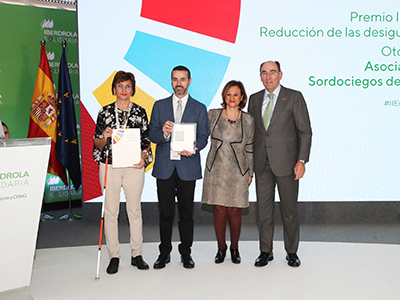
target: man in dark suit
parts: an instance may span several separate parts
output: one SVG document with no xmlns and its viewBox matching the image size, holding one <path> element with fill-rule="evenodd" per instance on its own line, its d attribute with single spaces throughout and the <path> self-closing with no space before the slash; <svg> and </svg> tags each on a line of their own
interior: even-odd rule
<svg viewBox="0 0 400 300">
<path fill-rule="evenodd" d="M 159 225 L 161 242 L 159 246 L 160 255 L 154 265 L 155 270 L 163 268 L 170 260 L 172 230 L 175 211 L 175 196 L 177 197 L 179 217 L 179 230 L 181 242 L 178 247 L 181 255 L 181 260 L 185 268 L 194 268 L 195 264 L 191 256 L 191 248 L 193 241 L 193 206 L 195 186 L 195 181 L 202 178 L 199 152 L 206 146 L 208 139 L 208 119 L 206 106 L 189 96 L 188 89 L 191 83 L 190 71 L 186 67 L 178 66 L 173 69 L 171 76 L 172 85 L 174 92 L 170 97 L 156 101 L 152 111 L 149 134 L 149 139 L 156 144 L 156 156 L 152 174 L 157 180 L 157 190 L 159 205 Z M 174 123 L 196 123 L 196 143 L 193 154 L 186 150 L 178 153 L 171 151 L 171 135 Z"/>
<path fill-rule="evenodd" d="M 260 237 L 260 254 L 255 262 L 255 266 L 259 267 L 267 265 L 273 258 L 274 210 L 275 187 L 277 184 L 280 200 L 280 209 L 284 230 L 284 243 L 287 254 L 286 258 L 289 266 L 296 267 L 300 266 L 300 260 L 297 254 L 299 242 L 299 226 L 297 206 L 299 183 L 305 172 L 305 165 L 309 158 L 312 132 L 307 107 L 301 92 L 289 89 L 279 85 L 283 75 L 279 62 L 267 61 L 260 65 L 260 76 L 265 89 L 250 96 L 248 111 L 253 114 L 255 123 L 254 150 L 254 169 L 256 177 L 257 211 L 257 221 Z"/>
</svg>

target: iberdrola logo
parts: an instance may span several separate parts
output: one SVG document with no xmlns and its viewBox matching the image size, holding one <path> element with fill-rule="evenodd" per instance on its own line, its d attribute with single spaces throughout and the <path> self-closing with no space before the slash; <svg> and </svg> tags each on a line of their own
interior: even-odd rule
<svg viewBox="0 0 400 300">
<path fill-rule="evenodd" d="M 47 185 L 49 186 L 51 185 L 55 185 L 59 184 L 59 177 L 55 176 L 50 176 L 47 181 Z"/>
<path fill-rule="evenodd" d="M 40 25 L 41 25 L 42 29 L 47 28 L 53 28 L 54 24 L 54 21 L 52 20 L 48 20 L 44 19 L 46 20 L 42 21 Z"/>
<path fill-rule="evenodd" d="M 46 52 L 48 60 L 54 60 L 55 59 L 55 55 L 54 52 Z"/>
<path fill-rule="evenodd" d="M 22 171 L 24 172 L 18 171 L 14 172 L 0 173 L 0 180 L 11 179 L 20 179 L 25 177 L 29 177 L 29 175 L 28 171 Z"/>
<path fill-rule="evenodd" d="M 28 178 L 29 180 L 29 175 L 28 171 L 18 171 L 14 172 L 0 173 L 0 188 L 4 188 L 21 187 L 27 185 L 29 185 Z"/>
</svg>

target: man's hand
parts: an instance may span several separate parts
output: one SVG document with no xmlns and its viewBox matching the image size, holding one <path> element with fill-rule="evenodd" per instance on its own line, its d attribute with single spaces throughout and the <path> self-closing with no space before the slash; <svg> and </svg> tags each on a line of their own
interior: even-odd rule
<svg viewBox="0 0 400 300">
<path fill-rule="evenodd" d="M 173 126 L 173 122 L 171 121 L 166 121 L 163 126 L 162 131 L 163 129 L 164 136 L 168 138 L 172 132 Z"/>
<path fill-rule="evenodd" d="M 305 164 L 303 162 L 299 161 L 298 161 L 295 166 L 294 169 L 295 176 L 295 180 L 299 180 L 300 179 L 304 176 L 305 172 Z"/>
<path fill-rule="evenodd" d="M 150 145 L 147 149 L 143 150 L 141 156 L 141 161 L 140 159 L 139 163 L 133 165 L 134 167 L 135 168 L 140 169 L 144 167 L 145 165 L 145 161 L 148 155 L 148 151 L 150 150 Z"/>
<path fill-rule="evenodd" d="M 145 164 L 145 160 L 142 158 L 139 162 L 139 163 L 132 165 L 135 167 L 133 168 L 139 169 L 143 168 Z"/>
<path fill-rule="evenodd" d="M 178 153 L 178 154 L 182 156 L 191 157 L 192 155 L 193 154 L 187 151 L 188 150 L 184 150 Z M 195 153 L 198 149 L 196 146 L 194 149 Z"/>
</svg>

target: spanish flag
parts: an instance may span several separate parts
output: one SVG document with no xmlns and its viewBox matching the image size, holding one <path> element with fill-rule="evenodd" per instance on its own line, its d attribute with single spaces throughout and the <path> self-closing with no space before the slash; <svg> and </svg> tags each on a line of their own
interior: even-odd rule
<svg viewBox="0 0 400 300">
<path fill-rule="evenodd" d="M 65 185 L 69 185 L 64 167 L 57 158 L 56 151 L 57 129 L 57 107 L 55 91 L 53 84 L 52 77 L 48 61 L 44 43 L 42 41 L 41 50 L 41 56 L 40 63 L 32 99 L 30 119 L 28 134 L 28 138 L 45 137 L 50 137 L 52 138 L 50 155 L 48 169 L 48 173 L 58 176 L 61 178 Z"/>
</svg>

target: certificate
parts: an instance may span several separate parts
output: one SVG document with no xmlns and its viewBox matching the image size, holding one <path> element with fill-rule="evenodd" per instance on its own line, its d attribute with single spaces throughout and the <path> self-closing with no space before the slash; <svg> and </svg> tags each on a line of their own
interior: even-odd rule
<svg viewBox="0 0 400 300">
<path fill-rule="evenodd" d="M 141 158 L 141 149 L 140 128 L 129 128 L 127 129 L 113 129 L 112 138 L 112 164 L 114 168 L 133 167 L 133 165 L 139 163 Z"/>
<path fill-rule="evenodd" d="M 196 123 L 174 123 L 172 134 L 171 150 L 175 152 L 180 152 L 185 150 L 191 153 L 195 153 L 194 149 L 196 142 Z"/>
</svg>

